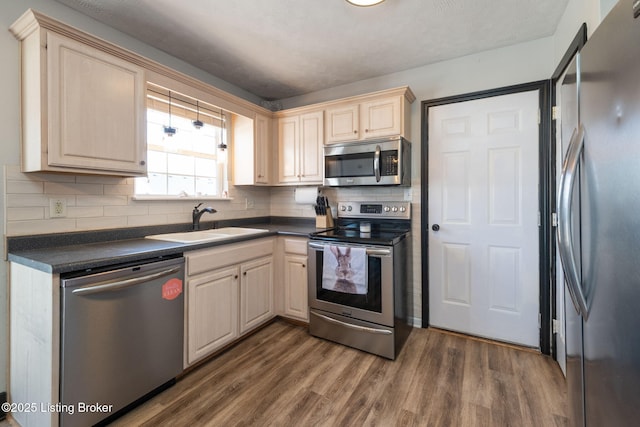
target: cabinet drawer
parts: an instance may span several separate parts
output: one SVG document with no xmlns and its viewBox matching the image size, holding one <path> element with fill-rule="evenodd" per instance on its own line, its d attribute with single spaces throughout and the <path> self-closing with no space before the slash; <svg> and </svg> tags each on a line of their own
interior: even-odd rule
<svg viewBox="0 0 640 427">
<path fill-rule="evenodd" d="M 288 238 L 284 240 L 284 251 L 287 253 L 305 255 L 307 254 L 307 239 L 292 239 Z"/>
<path fill-rule="evenodd" d="M 273 252 L 274 238 L 269 238 L 253 241 L 224 245 L 209 249 L 204 249 L 186 253 L 185 257 L 187 261 L 187 275 L 191 276 L 230 265 L 235 265 L 244 261 L 272 254 Z"/>
</svg>

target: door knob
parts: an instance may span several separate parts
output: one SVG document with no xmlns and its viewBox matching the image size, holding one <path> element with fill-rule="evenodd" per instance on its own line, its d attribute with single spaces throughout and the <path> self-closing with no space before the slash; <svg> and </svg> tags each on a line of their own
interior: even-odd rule
<svg viewBox="0 0 640 427">
<path fill-rule="evenodd" d="M 433 224 L 432 226 L 432 230 L 436 232 L 439 231 L 440 227 L 438 224 Z"/>
</svg>

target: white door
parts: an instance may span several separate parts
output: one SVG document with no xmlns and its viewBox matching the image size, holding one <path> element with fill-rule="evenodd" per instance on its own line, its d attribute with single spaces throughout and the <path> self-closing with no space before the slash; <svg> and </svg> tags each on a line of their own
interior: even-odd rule
<svg viewBox="0 0 640 427">
<path fill-rule="evenodd" d="M 538 169 L 538 90 L 437 106 L 429 109 L 428 186 L 429 243 L 429 321 L 431 326 L 532 347 L 539 347 L 538 314 L 539 310 Z"/>
</svg>

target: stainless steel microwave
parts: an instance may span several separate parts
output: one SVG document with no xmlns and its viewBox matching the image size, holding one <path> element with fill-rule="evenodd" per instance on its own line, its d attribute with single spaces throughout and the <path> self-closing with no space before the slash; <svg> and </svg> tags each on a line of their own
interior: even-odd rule
<svg viewBox="0 0 640 427">
<path fill-rule="evenodd" d="M 386 139 L 335 144 L 324 146 L 324 185 L 329 186 L 365 186 L 388 185 L 411 186 L 411 180 L 411 147 L 410 142 L 401 137 L 395 137 Z"/>
</svg>

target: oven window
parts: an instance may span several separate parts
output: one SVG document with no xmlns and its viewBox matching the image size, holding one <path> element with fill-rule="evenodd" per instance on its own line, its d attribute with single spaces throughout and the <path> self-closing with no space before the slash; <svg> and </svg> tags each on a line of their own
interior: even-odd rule
<svg viewBox="0 0 640 427">
<path fill-rule="evenodd" d="M 372 257 L 367 257 L 368 279 L 367 294 L 361 295 L 334 291 L 322 288 L 322 279 L 323 251 L 316 251 L 316 265 L 320 266 L 316 271 L 316 298 L 320 300 L 342 305 L 348 307 L 357 308 L 380 313 L 382 312 L 381 292 L 382 288 L 382 263 L 380 258 Z"/>
<path fill-rule="evenodd" d="M 374 156 L 374 152 L 367 152 L 365 153 L 361 153 L 338 155 L 333 155 L 325 157 L 325 176 L 328 178 L 351 177 L 370 176 L 374 176 L 373 164 Z"/>
</svg>

